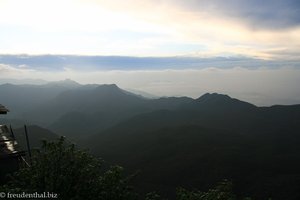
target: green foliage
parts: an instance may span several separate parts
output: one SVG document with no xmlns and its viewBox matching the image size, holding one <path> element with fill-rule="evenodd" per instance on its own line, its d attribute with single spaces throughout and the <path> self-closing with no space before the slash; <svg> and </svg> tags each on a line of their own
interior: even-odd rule
<svg viewBox="0 0 300 200">
<path fill-rule="evenodd" d="M 176 196 L 177 196 L 176 200 L 235 200 L 237 199 L 232 190 L 232 183 L 228 181 L 225 180 L 225 181 L 219 183 L 215 188 L 211 189 L 206 192 L 199 191 L 197 190 L 193 191 L 189 191 L 185 189 L 181 188 L 179 188 L 178 187 Z M 243 200 L 251 200 L 250 198 L 246 198 Z"/>
<path fill-rule="evenodd" d="M 151 192 L 147 194 L 146 193 L 145 200 L 161 200 L 161 196 L 155 192 Z"/>
<path fill-rule="evenodd" d="M 136 195 L 132 192 L 131 188 L 127 184 L 128 179 L 124 179 L 122 175 L 123 169 L 117 166 L 113 167 L 106 171 L 103 171 L 101 167 L 102 161 L 83 151 L 75 149 L 74 145 L 66 144 L 65 140 L 62 136 L 58 142 L 48 142 L 44 141 L 41 150 L 34 152 L 31 167 L 25 167 L 19 170 L 6 185 L 2 186 L 2 191 L 16 192 L 36 192 L 41 193 L 46 191 L 57 193 L 60 199 L 77 200 L 81 199 L 126 200 L 136 199 Z"/>
<path fill-rule="evenodd" d="M 197 190 L 190 191 L 186 189 L 182 188 L 177 188 L 176 195 L 176 200 L 237 200 L 238 198 L 234 194 L 232 188 L 232 183 L 226 180 L 223 180 L 225 181 L 219 183 L 215 188 L 211 189 L 210 189 L 206 192 L 204 192 Z M 161 196 L 155 192 L 151 192 L 146 195 L 145 200 L 162 200 Z M 251 200 L 251 198 L 244 198 L 241 200 Z"/>
<path fill-rule="evenodd" d="M 50 192 L 58 194 L 59 199 L 78 200 L 85 199 L 94 200 L 92 199 L 107 200 L 137 200 L 137 195 L 128 184 L 130 178 L 123 178 L 123 168 L 119 166 L 114 166 L 107 170 L 102 170 L 102 161 L 94 157 L 87 152 L 76 149 L 74 145 L 66 143 L 62 136 L 58 142 L 50 142 L 44 141 L 41 149 L 34 152 L 32 159 L 32 163 L 30 167 L 23 167 L 13 175 L 7 184 L 0 186 L 0 191 L 15 193 L 20 193 L 24 192 L 31 193 L 39 192 L 37 193 Z M 218 184 L 215 188 L 211 189 L 206 192 L 202 192 L 197 190 L 191 191 L 181 188 L 177 188 L 176 200 L 237 200 L 236 196 L 232 193 L 232 182 L 225 181 Z M 162 200 L 161 196 L 154 191 L 145 195 L 145 200 Z"/>
</svg>

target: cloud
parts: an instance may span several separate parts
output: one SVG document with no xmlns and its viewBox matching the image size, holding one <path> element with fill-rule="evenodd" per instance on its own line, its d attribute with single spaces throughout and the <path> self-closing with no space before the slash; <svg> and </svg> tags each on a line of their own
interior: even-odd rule
<svg viewBox="0 0 300 200">
<path fill-rule="evenodd" d="M 163 31 L 167 37 L 161 38 L 152 38 L 153 48 L 146 51 L 152 56 L 154 51 L 162 53 L 162 49 L 169 49 L 169 55 L 182 55 L 215 56 L 242 55 L 250 57 L 266 59 L 291 59 L 288 48 L 299 52 L 300 41 L 298 36 L 300 33 L 299 18 L 299 3 L 295 0 L 282 1 L 278 0 L 273 1 L 269 0 L 263 2 L 258 0 L 249 1 L 245 0 L 230 0 L 226 1 L 220 0 L 213 0 L 209 1 L 201 0 L 189 0 L 185 1 L 175 0 L 160 0 L 154 1 L 146 0 L 137 2 L 133 0 L 121 1 L 109 1 L 95 0 L 95 5 L 106 7 L 110 10 L 128 15 L 133 18 L 137 18 L 151 24 L 156 24 L 156 31 Z M 182 49 L 183 45 L 176 47 L 170 44 L 178 44 L 193 45 L 193 48 L 188 48 L 183 51 L 175 51 L 173 50 Z M 273 50 L 278 50 L 280 47 L 284 53 L 282 54 L 272 54 Z M 141 53 L 145 49 L 141 47 Z"/>
<path fill-rule="evenodd" d="M 261 67 L 276 68 L 284 66 L 287 67 L 300 67 L 300 63 L 299 59 L 289 60 L 290 61 L 282 60 L 263 60 L 240 56 L 236 57 L 197 57 L 199 56 L 191 57 L 184 56 L 168 57 L 141 57 L 119 56 L 96 56 L 62 55 L 0 55 L 0 62 L 4 65 L 11 66 L 15 69 L 30 70 L 30 69 L 40 71 L 51 71 L 56 72 L 65 71 L 65 69 L 71 69 L 81 71 L 95 71 L 100 70 L 104 71 L 115 70 L 152 70 L 175 69 L 201 69 L 210 67 L 221 68 L 230 68 L 239 67 L 251 69 L 256 69 Z M 271 53 L 283 54 L 282 50 L 279 49 Z M 289 55 L 294 53 L 294 58 L 297 58 L 297 54 L 290 51 Z"/>
<path fill-rule="evenodd" d="M 125 56 L 187 56 L 191 55 L 205 57 L 241 55 L 254 58 L 280 60 L 295 59 L 294 52 L 300 52 L 299 2 L 295 0 L 268 0 L 264 1 L 252 0 L 230 0 L 226 1 L 220 0 L 188 0 L 184 1 L 178 0 L 114 0 L 110 1 L 102 0 L 81 0 L 71 1 L 47 0 L 43 1 L 33 0 L 22 1 L 14 0 L 2 0 L 0 8 L 0 53 L 20 54 L 18 53 L 40 54 L 118 55 Z"/>
<path fill-rule="evenodd" d="M 29 72 L 33 72 L 36 70 L 24 68 L 24 66 L 17 67 L 9 66 L 11 65 L 1 64 L 0 62 L 0 72 L 1 78 L 5 78 L 5 76 L 12 76 L 10 75 L 14 76 Z"/>
<path fill-rule="evenodd" d="M 265 1 L 257 0 L 225 0 L 227 1 L 220 0 L 212 0 L 208 1 L 202 0 L 191 0 L 181 1 L 177 0 L 176 3 L 181 6 L 193 12 L 208 13 L 234 19 L 241 21 L 245 23 L 252 28 L 257 29 L 283 29 L 287 28 L 296 27 L 300 25 L 300 2 L 297 0 L 263 0 Z M 166 0 L 170 3 L 174 2 Z"/>
</svg>

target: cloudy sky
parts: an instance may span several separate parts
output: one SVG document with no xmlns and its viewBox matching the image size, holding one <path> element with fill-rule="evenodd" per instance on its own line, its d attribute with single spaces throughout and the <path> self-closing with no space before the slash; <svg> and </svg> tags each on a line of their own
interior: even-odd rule
<svg viewBox="0 0 300 200">
<path fill-rule="evenodd" d="M 122 87 L 138 89 L 160 95 L 186 95 L 195 97 L 207 91 L 226 93 L 259 104 L 288 103 L 300 103 L 300 92 L 297 86 L 300 85 L 300 1 L 294 0 L 141 0 L 0 0 L 0 79 L 36 79 L 54 80 L 71 78 L 82 83 L 92 82 L 101 83 L 115 82 Z"/>
</svg>

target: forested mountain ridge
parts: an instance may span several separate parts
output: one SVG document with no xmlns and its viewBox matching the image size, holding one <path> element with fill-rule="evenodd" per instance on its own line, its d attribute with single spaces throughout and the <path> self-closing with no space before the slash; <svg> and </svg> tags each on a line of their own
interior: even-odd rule
<svg viewBox="0 0 300 200">
<path fill-rule="evenodd" d="M 300 134 L 300 105 L 259 107 L 223 94 L 207 93 L 196 99 L 185 97 L 168 97 L 153 99 L 149 99 L 124 90 L 114 84 L 104 85 L 81 85 L 68 80 L 39 86 L 33 85 L 0 85 L 0 102 L 9 108 L 12 112 L 0 120 L 4 123 L 22 125 L 22 123 L 39 125 L 45 127 L 59 135 L 65 135 L 72 140 L 76 141 L 82 147 L 90 149 L 92 153 L 103 158 L 107 163 L 124 165 L 129 174 L 138 171 L 142 172 L 135 180 L 137 189 L 143 191 L 151 191 L 156 190 L 167 196 L 172 194 L 175 187 L 179 185 L 191 188 L 207 189 L 219 181 L 225 179 L 232 180 L 236 186 L 236 192 L 245 196 L 252 196 L 258 199 L 286 199 L 295 200 L 300 198 Z M 34 126 L 32 132 L 42 132 L 50 138 L 57 137 L 52 133 Z M 43 138 L 38 134 L 32 136 L 36 138 Z"/>
</svg>

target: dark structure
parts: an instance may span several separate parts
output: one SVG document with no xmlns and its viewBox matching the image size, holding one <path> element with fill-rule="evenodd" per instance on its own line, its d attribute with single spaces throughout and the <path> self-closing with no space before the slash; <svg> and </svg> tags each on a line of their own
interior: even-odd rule
<svg viewBox="0 0 300 200">
<path fill-rule="evenodd" d="M 10 173 L 18 169 L 21 162 L 22 164 L 24 159 L 23 156 L 25 156 L 25 151 L 23 151 L 19 150 L 18 144 L 16 140 L 12 131 L 12 128 L 10 131 L 6 125 L 0 125 L 0 182 L 5 180 L 5 178 L 6 174 Z M 8 114 L 6 113 L 10 111 L 2 105 L 0 103 L 0 114 Z"/>
<path fill-rule="evenodd" d="M 6 113 L 10 111 L 2 105 L 0 103 L 0 114 L 8 114 Z"/>
</svg>

